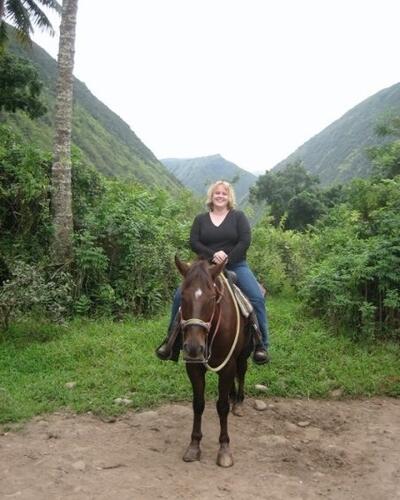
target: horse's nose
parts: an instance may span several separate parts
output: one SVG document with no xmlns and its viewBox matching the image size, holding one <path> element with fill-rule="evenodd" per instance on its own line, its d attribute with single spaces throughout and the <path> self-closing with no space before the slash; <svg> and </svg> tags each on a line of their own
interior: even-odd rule
<svg viewBox="0 0 400 500">
<path fill-rule="evenodd" d="M 204 356 L 205 349 L 203 345 L 197 343 L 189 342 L 188 341 L 183 343 L 183 350 L 185 354 L 186 354 L 188 358 L 196 359 L 200 358 Z"/>
</svg>

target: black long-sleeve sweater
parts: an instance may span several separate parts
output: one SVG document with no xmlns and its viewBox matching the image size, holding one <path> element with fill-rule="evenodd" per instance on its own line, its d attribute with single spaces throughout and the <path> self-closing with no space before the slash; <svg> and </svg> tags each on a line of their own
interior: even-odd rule
<svg viewBox="0 0 400 500">
<path fill-rule="evenodd" d="M 251 241 L 251 232 L 250 225 L 246 216 L 242 211 L 231 209 L 219 227 L 212 223 L 209 212 L 196 216 L 192 225 L 190 236 L 190 245 L 193 251 L 199 255 L 211 260 L 215 252 L 222 250 L 228 255 L 228 262 L 232 264 L 242 261 L 246 259 L 246 253 Z"/>
</svg>

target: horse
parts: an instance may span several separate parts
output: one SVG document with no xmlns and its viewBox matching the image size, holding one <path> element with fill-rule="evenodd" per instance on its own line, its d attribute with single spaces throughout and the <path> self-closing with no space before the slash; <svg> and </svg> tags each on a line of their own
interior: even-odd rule
<svg viewBox="0 0 400 500">
<path fill-rule="evenodd" d="M 233 459 L 228 431 L 228 415 L 232 401 L 232 412 L 239 417 L 242 413 L 242 405 L 244 398 L 244 382 L 247 369 L 247 359 L 251 350 L 251 338 L 246 333 L 246 319 L 240 314 L 235 300 L 222 273 L 225 263 L 211 265 L 205 260 L 198 260 L 190 265 L 183 262 L 175 255 L 175 265 L 184 278 L 181 288 L 181 322 L 183 358 L 186 364 L 186 371 L 191 383 L 193 392 L 193 424 L 190 443 L 183 456 L 185 463 L 200 460 L 201 453 L 200 444 L 202 437 L 201 425 L 205 404 L 205 375 L 207 370 L 218 373 L 218 398 L 216 406 L 220 422 L 219 449 L 216 462 L 220 467 L 229 467 L 233 465 Z"/>
</svg>

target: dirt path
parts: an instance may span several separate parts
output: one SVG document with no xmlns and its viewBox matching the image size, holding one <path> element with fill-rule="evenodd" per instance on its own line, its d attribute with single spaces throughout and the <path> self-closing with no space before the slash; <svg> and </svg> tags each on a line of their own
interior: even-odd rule
<svg viewBox="0 0 400 500">
<path fill-rule="evenodd" d="M 221 469 L 215 465 L 218 441 L 218 422 L 213 402 L 208 404 L 204 415 L 202 457 L 200 462 L 185 463 L 180 459 L 188 443 L 191 426 L 191 407 L 185 404 L 163 406 L 155 411 L 128 414 L 113 422 L 105 422 L 91 415 L 78 416 L 58 413 L 33 420 L 17 432 L 3 433 L 0 437 L 0 499 L 7 499 L 146 499 L 203 499 L 218 498 L 250 500 L 264 498 L 281 500 L 292 499 L 400 499 L 400 400 L 382 399 L 339 401 L 323 401 L 266 399 L 267 410 L 256 411 L 253 400 L 247 400 L 243 417 L 230 416 L 230 432 L 235 464 L 231 469 Z"/>
</svg>

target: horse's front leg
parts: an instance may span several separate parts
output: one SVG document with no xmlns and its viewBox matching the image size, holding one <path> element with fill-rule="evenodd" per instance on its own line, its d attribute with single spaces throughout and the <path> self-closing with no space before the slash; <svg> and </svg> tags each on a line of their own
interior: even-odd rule
<svg viewBox="0 0 400 500">
<path fill-rule="evenodd" d="M 183 457 L 183 461 L 190 462 L 200 460 L 201 453 L 200 442 L 202 438 L 201 425 L 202 416 L 205 406 L 204 389 L 205 391 L 205 373 L 206 369 L 203 365 L 186 363 L 186 369 L 192 385 L 193 393 L 193 411 L 194 415 L 193 420 L 193 425 L 191 437 L 191 441 Z"/>
<path fill-rule="evenodd" d="M 232 360 L 219 374 L 219 394 L 217 404 L 217 409 L 220 421 L 220 434 L 219 438 L 220 448 L 217 457 L 217 465 L 224 467 L 229 467 L 233 465 L 233 457 L 229 445 L 230 441 L 228 433 L 228 416 L 230 408 L 229 397 L 235 375 L 236 367 L 236 363 Z"/>
</svg>

